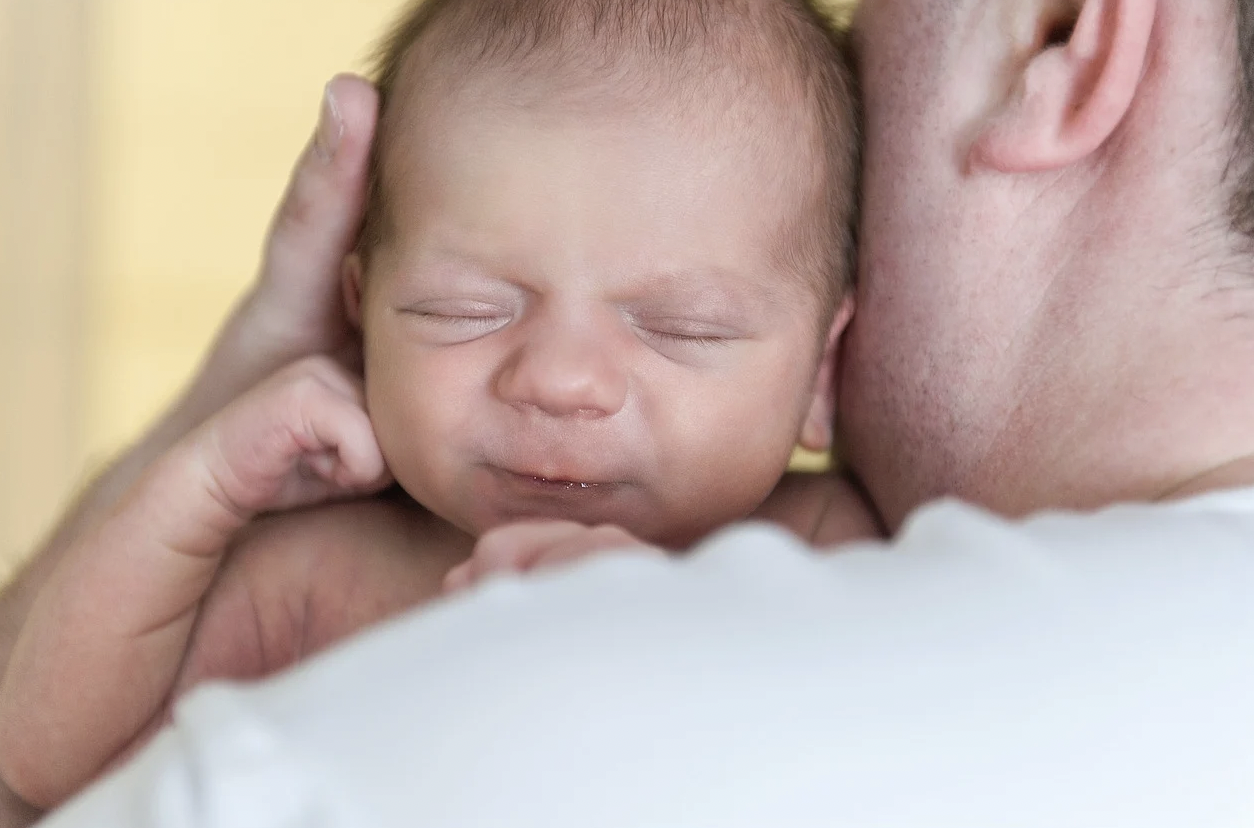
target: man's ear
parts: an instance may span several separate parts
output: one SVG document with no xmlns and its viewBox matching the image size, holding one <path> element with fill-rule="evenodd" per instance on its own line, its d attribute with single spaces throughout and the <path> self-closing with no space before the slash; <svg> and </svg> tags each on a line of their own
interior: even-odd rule
<svg viewBox="0 0 1254 828">
<path fill-rule="evenodd" d="M 803 422 L 797 443 L 807 451 L 820 452 L 828 450 L 832 446 L 836 406 L 836 390 L 837 386 L 836 369 L 840 338 L 853 314 L 854 304 L 851 293 L 843 299 L 838 307 L 826 337 L 809 409 Z"/>
<path fill-rule="evenodd" d="M 996 108 L 974 142 L 969 160 L 973 167 L 984 167 L 1007 173 L 1036 172 L 1062 168 L 1091 154 L 1111 136 L 1129 110 L 1147 61 L 1151 33 L 1157 9 L 1157 0 L 1065 0 L 1061 2 L 1032 1 L 1040 18 L 1036 21 L 1037 40 L 1008 98 Z"/>
<path fill-rule="evenodd" d="M 362 291 L 363 263 L 359 253 L 354 252 L 347 255 L 343 263 L 341 278 L 345 311 L 349 321 L 355 330 L 360 333 L 362 328 Z"/>
</svg>

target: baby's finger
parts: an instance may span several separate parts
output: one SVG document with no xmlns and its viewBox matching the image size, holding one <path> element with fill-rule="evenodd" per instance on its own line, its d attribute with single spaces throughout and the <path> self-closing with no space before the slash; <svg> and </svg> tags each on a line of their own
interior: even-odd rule
<svg viewBox="0 0 1254 828">
<path fill-rule="evenodd" d="M 344 399 L 364 409 L 365 403 L 364 382 L 360 376 L 344 366 L 334 357 L 318 355 L 304 358 L 291 364 L 271 377 L 266 384 L 269 388 L 280 388 L 299 385 L 303 382 L 311 381 L 321 384 Z"/>
<path fill-rule="evenodd" d="M 304 479 L 321 481 L 327 486 L 320 497 L 312 493 L 306 496 L 309 501 L 315 502 L 323 497 L 341 496 L 346 494 L 363 495 L 375 493 L 389 485 L 395 480 L 386 466 L 381 473 L 372 477 L 349 468 L 342 463 L 338 450 L 329 450 L 303 458 L 300 463 L 299 472 Z"/>
<path fill-rule="evenodd" d="M 586 530 L 581 524 L 565 521 L 536 521 L 504 525 L 491 530 L 480 537 L 470 559 L 449 572 L 444 583 L 445 592 L 453 592 L 473 585 L 491 573 L 505 571 L 524 571 L 532 566 L 537 558 L 552 544 Z"/>
<path fill-rule="evenodd" d="M 441 590 L 446 594 L 451 594 L 467 588 L 474 583 L 474 575 L 471 560 L 467 560 L 451 569 L 445 576 Z"/>
<path fill-rule="evenodd" d="M 327 390 L 321 396 L 308 402 L 303 420 L 311 438 L 313 452 L 306 457 L 313 469 L 323 475 L 330 471 L 329 481 L 348 490 L 376 484 L 388 478 L 388 470 L 371 423 L 364 409 Z M 317 461 L 317 457 L 334 456 L 335 463 L 328 465 L 326 460 Z"/>
<path fill-rule="evenodd" d="M 661 549 L 645 543 L 618 526 L 603 525 L 586 530 L 578 536 L 569 537 L 545 549 L 533 563 L 532 568 L 537 570 L 566 564 L 584 557 L 598 553 L 616 551 L 627 551 L 661 555 L 667 554 Z"/>
<path fill-rule="evenodd" d="M 505 568 L 526 568 L 541 554 L 551 546 L 579 535 L 588 530 L 584 525 L 568 521 L 535 521 L 511 524 L 491 530 L 480 537 L 474 549 L 471 560 L 479 572 Z"/>
</svg>

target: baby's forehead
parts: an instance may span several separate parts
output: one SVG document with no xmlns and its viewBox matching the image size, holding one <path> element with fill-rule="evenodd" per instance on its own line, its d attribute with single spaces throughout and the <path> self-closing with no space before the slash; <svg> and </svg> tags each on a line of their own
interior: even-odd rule
<svg viewBox="0 0 1254 828">
<path fill-rule="evenodd" d="M 677 64 L 750 67 L 763 61 L 778 62 L 783 52 L 778 48 L 748 49 L 744 43 L 771 38 L 770 18 L 791 6 L 804 5 L 796 0 L 427 0 L 401 21 L 383 47 L 381 76 L 385 84 L 414 51 L 458 67 L 508 66 L 524 72 L 543 65 L 570 64 L 583 76 L 619 70 L 635 62 L 663 67 Z"/>
<path fill-rule="evenodd" d="M 816 121 L 816 112 L 783 60 L 741 61 L 680 52 L 659 57 L 631 49 L 611 56 L 582 48 L 531 52 L 519 58 L 475 59 L 448 48 L 435 33 L 412 45 L 383 102 L 383 129 L 410 122 L 439 108 L 462 105 L 526 109 L 565 116 L 578 115 L 590 120 L 664 115 L 673 120 L 688 122 L 694 128 L 719 129 L 730 139 L 772 130 L 784 139 L 803 123 Z"/>
<path fill-rule="evenodd" d="M 415 103 L 415 92 L 438 90 L 446 94 L 492 83 L 518 104 L 561 101 L 569 106 L 631 101 L 656 107 L 668 104 L 710 115 L 738 100 L 752 101 L 761 118 L 745 118 L 742 127 L 779 118 L 814 120 L 822 106 L 816 98 L 816 80 L 843 58 L 809 0 L 428 0 L 398 26 L 381 50 L 378 74 L 385 124 L 391 111 Z M 827 89 L 829 93 L 850 96 L 852 89 Z"/>
<path fill-rule="evenodd" d="M 820 25 L 806 17 L 804 0 L 431 0 L 425 19 L 399 29 L 387 46 L 379 77 L 383 103 L 376 155 L 375 186 L 367 224 L 375 222 L 404 180 L 393 160 L 416 150 L 417 134 L 454 108 L 518 110 L 593 123 L 627 119 L 654 119 L 681 126 L 716 147 L 738 146 L 745 158 L 738 174 L 750 177 L 759 172 L 787 181 L 796 205 L 795 217 L 780 233 L 781 256 L 822 271 L 820 290 L 835 279 L 831 267 L 845 268 L 845 251 L 825 248 L 853 249 L 851 233 L 846 231 L 853 180 L 852 84 L 844 84 L 839 56 Z M 830 120 L 848 121 L 832 130 Z"/>
<path fill-rule="evenodd" d="M 606 256 L 589 263 L 600 272 L 622 267 L 630 278 L 632 302 L 654 300 L 671 308 L 699 304 L 705 294 L 726 291 L 746 314 L 782 306 L 808 308 L 826 274 L 800 251 L 808 231 L 799 226 L 818 223 L 818 189 L 813 177 L 814 151 L 798 138 L 803 126 L 782 127 L 783 118 L 768 118 L 749 125 L 731 107 L 681 106 L 672 101 L 652 106 L 639 101 L 626 108 L 610 94 L 600 105 L 584 95 L 540 108 L 514 107 L 513 87 L 487 81 L 481 93 L 455 100 L 420 89 L 406 127 L 398 128 L 380 165 L 378 188 L 385 201 L 390 234 L 427 246 L 419 236 L 430 233 L 432 216 L 483 221 L 495 236 L 487 245 L 461 244 L 462 251 L 491 262 L 502 261 L 496 271 L 524 270 L 546 255 L 498 256 L 496 248 L 522 241 L 552 250 L 566 243 L 530 221 L 551 218 L 562 201 L 584 204 L 588 222 L 552 220 L 558 234 L 575 225 L 603 220 L 614 228 L 602 237 Z M 691 192 L 673 184 L 695 166 L 717 162 L 721 173 Z M 576 150 L 566 155 L 562 148 L 585 140 L 593 144 L 594 164 Z M 510 187 L 523 197 L 501 204 Z M 679 142 L 686 155 L 669 152 Z M 467 207 L 448 211 L 450 201 Z M 795 317 L 806 325 L 810 314 Z"/>
</svg>

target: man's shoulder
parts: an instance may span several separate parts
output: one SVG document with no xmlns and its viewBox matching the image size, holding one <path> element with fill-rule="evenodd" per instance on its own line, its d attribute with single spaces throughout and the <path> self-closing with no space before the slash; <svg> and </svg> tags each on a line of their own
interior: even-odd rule
<svg viewBox="0 0 1254 828">
<path fill-rule="evenodd" d="M 1048 562 L 1045 568 L 1054 573 L 1066 569 L 1106 568 L 1112 572 L 1136 571 L 1145 575 L 1160 568 L 1159 576 L 1183 566 L 1195 573 L 1210 565 L 1246 567 L 1253 560 L 1249 555 L 1249 539 L 1254 531 L 1254 488 L 1209 493 L 1185 499 L 1153 502 L 1122 501 L 1096 509 L 1048 509 L 1025 516 L 1007 516 L 952 498 L 943 498 L 921 507 L 909 516 L 892 542 L 896 549 L 918 551 L 943 550 L 951 557 L 961 551 L 979 557 L 986 552 L 1001 562 Z"/>
</svg>

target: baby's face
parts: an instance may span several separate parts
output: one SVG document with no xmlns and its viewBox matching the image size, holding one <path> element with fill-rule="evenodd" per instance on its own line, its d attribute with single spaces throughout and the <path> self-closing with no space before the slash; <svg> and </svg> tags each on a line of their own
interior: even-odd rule
<svg viewBox="0 0 1254 828">
<path fill-rule="evenodd" d="M 811 285 L 779 264 L 780 228 L 788 219 L 791 158 L 772 159 L 762 145 L 638 110 L 622 117 L 554 112 L 479 98 L 427 107 L 394 137 L 384 160 L 389 227 L 373 250 L 360 296 L 369 410 L 389 466 L 406 491 L 437 514 L 476 536 L 499 524 L 535 517 L 618 524 L 649 541 L 682 545 L 752 511 L 776 485 L 798 440 L 818 449 L 825 442 L 832 412 L 820 304 Z"/>
</svg>

